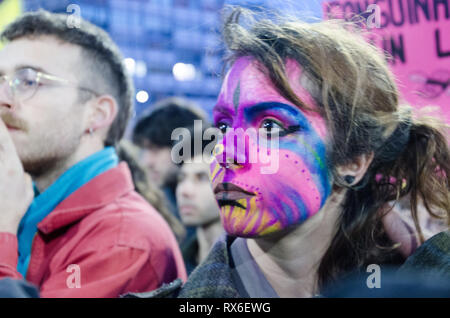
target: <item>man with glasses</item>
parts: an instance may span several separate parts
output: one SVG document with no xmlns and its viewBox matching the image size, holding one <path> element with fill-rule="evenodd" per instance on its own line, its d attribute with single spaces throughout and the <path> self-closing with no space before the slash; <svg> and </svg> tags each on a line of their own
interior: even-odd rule
<svg viewBox="0 0 450 318">
<path fill-rule="evenodd" d="M 5 44 L 0 54 L 0 277 L 23 278 L 38 286 L 42 297 L 116 297 L 124 293 L 150 290 L 179 277 L 185 280 L 186 272 L 175 237 L 161 216 L 134 191 L 129 169 L 125 163 L 119 163 L 114 147 L 122 137 L 132 110 L 133 98 L 132 84 L 122 64 L 122 58 L 117 48 L 105 32 L 83 20 L 79 28 L 70 28 L 67 24 L 67 16 L 40 11 L 25 14 L 6 28 L 0 37 Z"/>
</svg>

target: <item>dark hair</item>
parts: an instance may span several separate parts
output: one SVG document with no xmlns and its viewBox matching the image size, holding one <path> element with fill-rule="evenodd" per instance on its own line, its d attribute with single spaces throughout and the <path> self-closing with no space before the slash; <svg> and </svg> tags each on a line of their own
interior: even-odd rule
<svg viewBox="0 0 450 318">
<path fill-rule="evenodd" d="M 125 161 L 129 166 L 136 191 L 146 199 L 162 216 L 168 224 L 174 233 L 179 243 L 184 240 L 186 233 L 184 226 L 181 223 L 168 209 L 167 202 L 163 193 L 157 186 L 149 182 L 149 179 L 145 170 L 138 162 L 137 155 L 138 149 L 126 140 L 122 140 L 117 147 L 117 153 L 121 161 Z"/>
<path fill-rule="evenodd" d="M 133 111 L 134 95 L 134 88 L 131 80 L 123 64 L 123 59 L 119 50 L 107 33 L 98 27 L 80 18 L 80 24 L 73 27 L 68 26 L 68 15 L 50 13 L 43 10 L 26 13 L 7 26 L 0 36 L 2 41 L 12 41 L 22 38 L 37 38 L 43 36 L 52 36 L 61 41 L 81 47 L 83 56 L 83 70 L 86 77 L 82 79 L 99 93 L 109 94 L 115 98 L 119 107 L 118 113 L 108 132 L 105 142 L 105 146 L 115 146 L 124 134 L 128 121 Z"/>
<path fill-rule="evenodd" d="M 171 137 L 173 130 L 177 128 L 186 128 L 194 125 L 194 120 L 201 120 L 206 121 L 205 117 L 201 110 L 194 104 L 184 99 L 176 97 L 173 97 L 162 100 L 155 104 L 154 109 L 151 113 L 141 118 L 137 123 L 133 131 L 133 142 L 141 147 L 145 147 L 150 145 L 160 147 L 172 147 L 174 143 Z"/>
<path fill-rule="evenodd" d="M 381 222 L 387 203 L 410 194 L 411 211 L 417 231 L 421 235 L 417 214 L 417 203 L 420 199 L 430 214 L 450 221 L 450 151 L 446 139 L 448 127 L 429 117 L 413 118 L 409 106 L 400 106 L 397 87 L 385 59 L 374 46 L 367 43 L 360 34 L 347 30 L 350 24 L 333 20 L 307 24 L 296 19 L 280 18 L 281 23 L 266 19 L 256 20 L 251 12 L 236 7 L 226 18 L 223 31 L 224 39 L 228 49 L 228 63 L 232 64 L 238 57 L 251 56 L 260 63 L 262 71 L 269 76 L 281 95 L 301 109 L 311 109 L 293 92 L 285 71 L 285 63 L 288 58 L 296 60 L 303 68 L 308 90 L 319 107 L 319 111 L 325 118 L 330 135 L 327 141 L 327 155 L 330 171 L 333 175 L 336 186 L 349 187 L 335 169 L 339 165 L 348 163 L 360 155 L 374 153 L 374 159 L 362 181 L 356 186 L 348 189 L 337 226 L 336 233 L 320 264 L 318 274 L 320 287 L 346 273 L 372 263 L 386 263 L 395 258 L 395 247 L 387 237 Z"/>
</svg>

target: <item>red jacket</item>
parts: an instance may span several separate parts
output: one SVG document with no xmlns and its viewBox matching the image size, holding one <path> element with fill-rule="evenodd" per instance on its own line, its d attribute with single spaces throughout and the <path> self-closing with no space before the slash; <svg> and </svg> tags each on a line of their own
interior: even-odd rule
<svg viewBox="0 0 450 318">
<path fill-rule="evenodd" d="M 187 276 L 182 257 L 175 237 L 167 224 L 157 211 L 135 192 L 129 169 L 125 163 L 120 163 L 118 166 L 98 176 L 72 194 L 62 202 L 42 221 L 38 225 L 38 232 L 33 241 L 31 256 L 26 279 L 40 288 L 41 297 L 115 297 L 128 292 L 142 292 L 156 289 L 164 283 L 169 283 L 178 277 L 186 281 Z M 9 277 L 21 279 L 21 274 L 16 270 L 18 255 L 18 241 L 15 235 L 8 233 L 0 233 L 0 278 Z"/>
</svg>

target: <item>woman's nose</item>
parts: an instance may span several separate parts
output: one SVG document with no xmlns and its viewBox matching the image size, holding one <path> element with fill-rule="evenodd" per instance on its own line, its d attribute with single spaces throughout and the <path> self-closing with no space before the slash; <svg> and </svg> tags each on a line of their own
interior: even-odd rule
<svg viewBox="0 0 450 318">
<path fill-rule="evenodd" d="M 217 162 L 223 167 L 230 167 L 230 165 L 239 166 L 245 166 L 251 163 L 249 159 L 250 148 L 251 142 L 250 134 L 242 129 L 238 128 L 239 129 L 232 129 L 225 134 L 223 138 L 216 146 L 214 152 Z"/>
</svg>

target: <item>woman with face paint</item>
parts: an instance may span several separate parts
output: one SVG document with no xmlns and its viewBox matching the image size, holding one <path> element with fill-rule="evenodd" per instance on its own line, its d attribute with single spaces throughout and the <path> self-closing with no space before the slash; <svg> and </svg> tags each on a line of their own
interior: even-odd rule
<svg viewBox="0 0 450 318">
<path fill-rule="evenodd" d="M 192 274 L 177 296 L 184 297 L 312 297 L 320 294 L 325 286 L 353 271 L 365 272 L 369 264 L 402 264 L 415 248 L 399 253 L 399 246 L 411 243 L 392 240 L 383 226 L 383 218 L 391 212 L 392 204 L 402 198 L 408 197 L 419 243 L 424 241 L 417 216 L 417 202 L 420 201 L 430 215 L 443 220 L 448 228 L 450 211 L 450 154 L 443 125 L 434 120 L 415 117 L 409 107 L 400 104 L 397 88 L 383 56 L 359 36 L 332 21 L 311 24 L 289 21 L 279 24 L 269 21 L 240 22 L 243 11 L 236 8 L 224 23 L 224 38 L 229 51 L 229 66 L 213 115 L 216 127 L 223 133 L 221 141 L 214 150 L 215 159 L 211 166 L 211 177 L 216 198 L 221 209 L 221 220 L 228 235 L 216 243 L 207 259 Z M 168 289 L 176 290 L 180 284 L 174 284 Z"/>
</svg>

